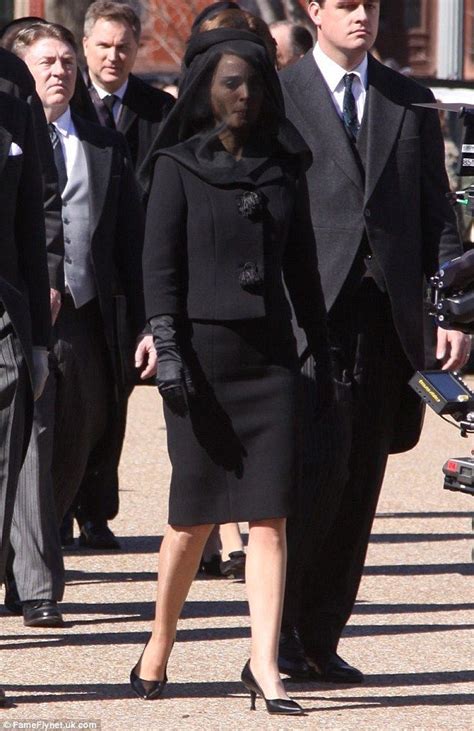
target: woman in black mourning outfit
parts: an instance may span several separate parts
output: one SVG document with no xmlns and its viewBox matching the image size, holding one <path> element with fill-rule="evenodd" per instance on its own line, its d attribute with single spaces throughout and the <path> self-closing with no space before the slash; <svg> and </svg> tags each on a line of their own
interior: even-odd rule
<svg viewBox="0 0 474 731">
<path fill-rule="evenodd" d="M 329 383 L 324 309 L 305 188 L 300 175 L 306 147 L 285 117 L 278 79 L 260 39 L 248 31 L 221 28 L 194 36 L 188 46 L 181 94 L 163 129 L 149 202 L 144 251 L 146 312 L 153 332 L 159 361 L 157 384 L 163 399 L 172 471 L 169 505 L 169 523 L 161 547 L 156 615 L 152 634 L 131 676 L 132 688 L 144 699 L 158 698 L 167 682 L 166 667 L 175 637 L 178 617 L 199 564 L 202 549 L 215 523 L 250 521 L 246 573 L 252 633 L 251 656 L 241 675 L 254 703 L 256 693 L 264 697 L 269 713 L 301 714 L 301 706 L 289 700 L 276 667 L 286 563 L 285 521 L 294 495 L 295 389 L 299 360 L 282 278 L 283 273 L 294 310 L 325 383 Z"/>
</svg>

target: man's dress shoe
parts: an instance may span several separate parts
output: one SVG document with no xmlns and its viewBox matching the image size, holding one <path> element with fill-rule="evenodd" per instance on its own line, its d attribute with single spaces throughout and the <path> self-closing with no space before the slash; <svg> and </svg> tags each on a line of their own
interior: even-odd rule
<svg viewBox="0 0 474 731">
<path fill-rule="evenodd" d="M 361 683 L 365 680 L 361 671 L 345 662 L 337 653 L 330 651 L 322 653 L 307 653 L 306 658 L 309 664 L 315 673 L 315 677 L 326 682 L 344 684 L 350 684 Z"/>
<path fill-rule="evenodd" d="M 63 620 L 57 602 L 52 600 L 33 600 L 23 602 L 23 611 L 24 625 L 30 627 L 59 627 L 63 626 Z"/>
<path fill-rule="evenodd" d="M 314 678 L 314 674 L 306 659 L 304 649 L 298 631 L 295 627 L 287 626 L 281 629 L 280 635 L 278 659 L 278 664 L 279 672 L 299 680 L 307 680 Z"/>
<path fill-rule="evenodd" d="M 0 708 L 5 706 L 6 704 L 6 699 L 4 690 L 1 687 L 0 690 Z"/>
<path fill-rule="evenodd" d="M 79 545 L 83 547 L 97 549 L 119 549 L 121 548 L 120 544 L 111 530 L 107 525 L 107 523 L 95 523 L 92 521 L 87 521 L 82 525 L 79 540 Z"/>
</svg>

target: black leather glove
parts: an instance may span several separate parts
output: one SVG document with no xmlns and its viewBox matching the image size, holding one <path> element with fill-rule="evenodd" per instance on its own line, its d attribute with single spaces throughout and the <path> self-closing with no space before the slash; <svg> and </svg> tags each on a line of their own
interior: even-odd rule
<svg viewBox="0 0 474 731">
<path fill-rule="evenodd" d="M 149 322 L 151 327 L 158 359 L 158 368 L 156 378 L 157 387 L 163 399 L 172 412 L 182 416 L 186 415 L 188 411 L 187 397 L 195 395 L 195 390 L 190 373 L 181 356 L 178 340 L 179 332 L 182 328 L 182 322 L 177 318 L 171 315 L 162 315 L 151 318 Z"/>
</svg>

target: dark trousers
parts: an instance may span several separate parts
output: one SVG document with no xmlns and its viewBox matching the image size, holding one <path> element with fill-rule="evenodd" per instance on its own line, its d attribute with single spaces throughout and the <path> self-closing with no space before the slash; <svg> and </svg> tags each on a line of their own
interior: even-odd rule
<svg viewBox="0 0 474 731">
<path fill-rule="evenodd" d="M 75 509 L 75 513 L 78 521 L 81 525 L 87 521 L 103 523 L 113 519 L 117 515 L 119 508 L 119 480 L 118 469 L 125 435 L 128 399 L 132 389 L 130 388 L 116 395 L 114 420 L 101 442 L 90 457 L 87 471 L 79 489 Z"/>
<path fill-rule="evenodd" d="M 25 450 L 30 421 L 28 417 L 31 395 L 27 370 L 21 347 L 12 329 L 8 315 L 4 311 L 0 318 L 0 584 L 4 579 L 10 544 L 9 540 L 14 508 L 18 479 Z"/>
<path fill-rule="evenodd" d="M 73 502 L 89 468 L 89 460 L 104 438 L 112 418 L 113 406 L 113 380 L 105 340 L 103 324 L 97 300 L 92 301 L 79 308 L 75 308 L 71 297 L 66 295 L 54 328 L 55 339 L 53 371 L 48 381 L 48 395 L 54 417 L 54 440 L 52 466 L 52 475 L 58 519 L 61 520 Z"/>
<path fill-rule="evenodd" d="M 297 508 L 288 521 L 288 571 L 283 623 L 297 625 L 307 651 L 335 650 L 342 631 L 351 614 L 361 578 L 371 529 L 395 428 L 395 417 L 412 370 L 404 354 L 393 324 L 388 297 L 378 290 L 372 279 L 364 279 L 355 294 L 340 299 L 329 315 L 329 334 L 336 399 L 330 410 L 318 419 L 311 362 L 307 363 L 302 373 L 299 415 L 300 469 Z"/>
</svg>

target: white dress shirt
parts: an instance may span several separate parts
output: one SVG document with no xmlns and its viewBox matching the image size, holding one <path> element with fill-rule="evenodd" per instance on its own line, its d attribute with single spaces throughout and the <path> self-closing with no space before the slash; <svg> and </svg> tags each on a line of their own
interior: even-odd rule
<svg viewBox="0 0 474 731">
<path fill-rule="evenodd" d="M 117 126 L 123 106 L 122 102 L 128 86 L 128 77 L 122 86 L 112 93 L 121 101 L 120 102 L 116 101 L 112 109 L 112 113 L 114 118 L 115 123 Z M 91 82 L 101 100 L 110 95 L 111 93 L 105 90 L 98 86 L 92 81 Z"/>
<path fill-rule="evenodd" d="M 367 53 L 360 64 L 349 72 L 340 66 L 325 54 L 321 49 L 317 42 L 313 51 L 314 58 L 329 89 L 333 102 L 340 117 L 342 118 L 343 112 L 343 102 L 345 89 L 343 78 L 346 74 L 350 73 L 355 75 L 352 86 L 352 90 L 356 104 L 359 124 L 361 124 L 365 106 L 365 102 L 367 94 L 367 74 L 368 64 Z"/>
</svg>

